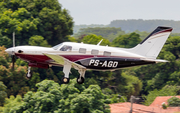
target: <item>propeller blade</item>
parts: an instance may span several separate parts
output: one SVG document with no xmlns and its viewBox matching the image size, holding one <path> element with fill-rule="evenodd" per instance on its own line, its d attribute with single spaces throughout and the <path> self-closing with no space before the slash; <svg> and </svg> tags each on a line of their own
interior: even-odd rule
<svg viewBox="0 0 180 113">
<path fill-rule="evenodd" d="M 14 72 L 15 59 L 15 53 L 12 55 L 12 69 Z M 14 51 L 12 52 L 15 52 L 15 36 L 15 32 L 13 32 L 13 43 Z"/>
<path fill-rule="evenodd" d="M 14 71 L 15 58 L 15 55 L 12 55 L 12 70 Z"/>
</svg>

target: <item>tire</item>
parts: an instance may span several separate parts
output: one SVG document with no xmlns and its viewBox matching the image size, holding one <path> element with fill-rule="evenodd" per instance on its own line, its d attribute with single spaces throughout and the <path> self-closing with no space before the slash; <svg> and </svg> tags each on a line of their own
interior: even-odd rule
<svg viewBox="0 0 180 113">
<path fill-rule="evenodd" d="M 80 84 L 84 83 L 84 78 L 82 77 L 80 78 L 79 76 L 77 79 L 77 83 Z"/>
<path fill-rule="evenodd" d="M 63 85 L 64 84 L 68 84 L 69 82 L 69 78 L 63 77 L 62 80 Z"/>
<path fill-rule="evenodd" d="M 26 77 L 29 79 L 33 78 L 32 77 L 32 72 L 28 73 L 27 72 Z"/>
</svg>

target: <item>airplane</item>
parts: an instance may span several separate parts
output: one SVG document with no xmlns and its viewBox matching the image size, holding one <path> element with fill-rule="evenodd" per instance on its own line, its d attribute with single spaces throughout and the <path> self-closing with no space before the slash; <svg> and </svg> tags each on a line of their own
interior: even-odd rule
<svg viewBox="0 0 180 113">
<path fill-rule="evenodd" d="M 102 40 L 96 45 L 80 43 L 70 42 L 64 42 L 53 47 L 49 47 L 29 46 L 14 46 L 5 50 L 8 53 L 13 56 L 12 58 L 14 59 L 14 56 L 18 56 L 17 57 L 28 62 L 28 70 L 26 76 L 28 78 L 32 78 L 31 67 L 45 68 L 46 69 L 52 66 L 59 66 L 63 67 L 64 76 L 61 81 L 65 84 L 69 83 L 69 75 L 71 68 L 75 68 L 79 72 L 80 76 L 78 77 L 77 78 L 77 83 L 81 84 L 84 83 L 85 75 L 86 70 L 110 71 L 113 71 L 119 69 L 136 66 L 150 64 L 152 64 L 160 62 L 168 62 L 167 60 L 157 59 L 156 59 L 172 30 L 172 27 L 167 27 L 159 26 L 140 43 L 136 46 L 132 48 L 123 48 L 104 46 L 99 46 L 102 41 Z M 16 61 L 12 60 L 13 62 L 13 68 L 14 66 L 14 62 Z"/>
</svg>

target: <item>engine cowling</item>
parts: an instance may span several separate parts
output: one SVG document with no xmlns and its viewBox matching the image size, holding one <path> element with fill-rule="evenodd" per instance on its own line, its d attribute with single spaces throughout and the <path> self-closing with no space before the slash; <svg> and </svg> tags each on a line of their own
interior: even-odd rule
<svg viewBox="0 0 180 113">
<path fill-rule="evenodd" d="M 49 65 L 48 64 L 36 63 L 29 63 L 28 66 L 33 67 L 35 67 L 47 69 L 49 68 Z"/>
</svg>

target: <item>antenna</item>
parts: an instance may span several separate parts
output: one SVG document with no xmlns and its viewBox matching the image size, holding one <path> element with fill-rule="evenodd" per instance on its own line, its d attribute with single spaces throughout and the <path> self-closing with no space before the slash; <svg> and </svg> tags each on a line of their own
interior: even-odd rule
<svg viewBox="0 0 180 113">
<path fill-rule="evenodd" d="M 15 47 L 15 32 L 13 32 L 13 47 Z"/>
<path fill-rule="evenodd" d="M 103 38 L 97 45 L 99 46 L 103 40 Z"/>
</svg>

